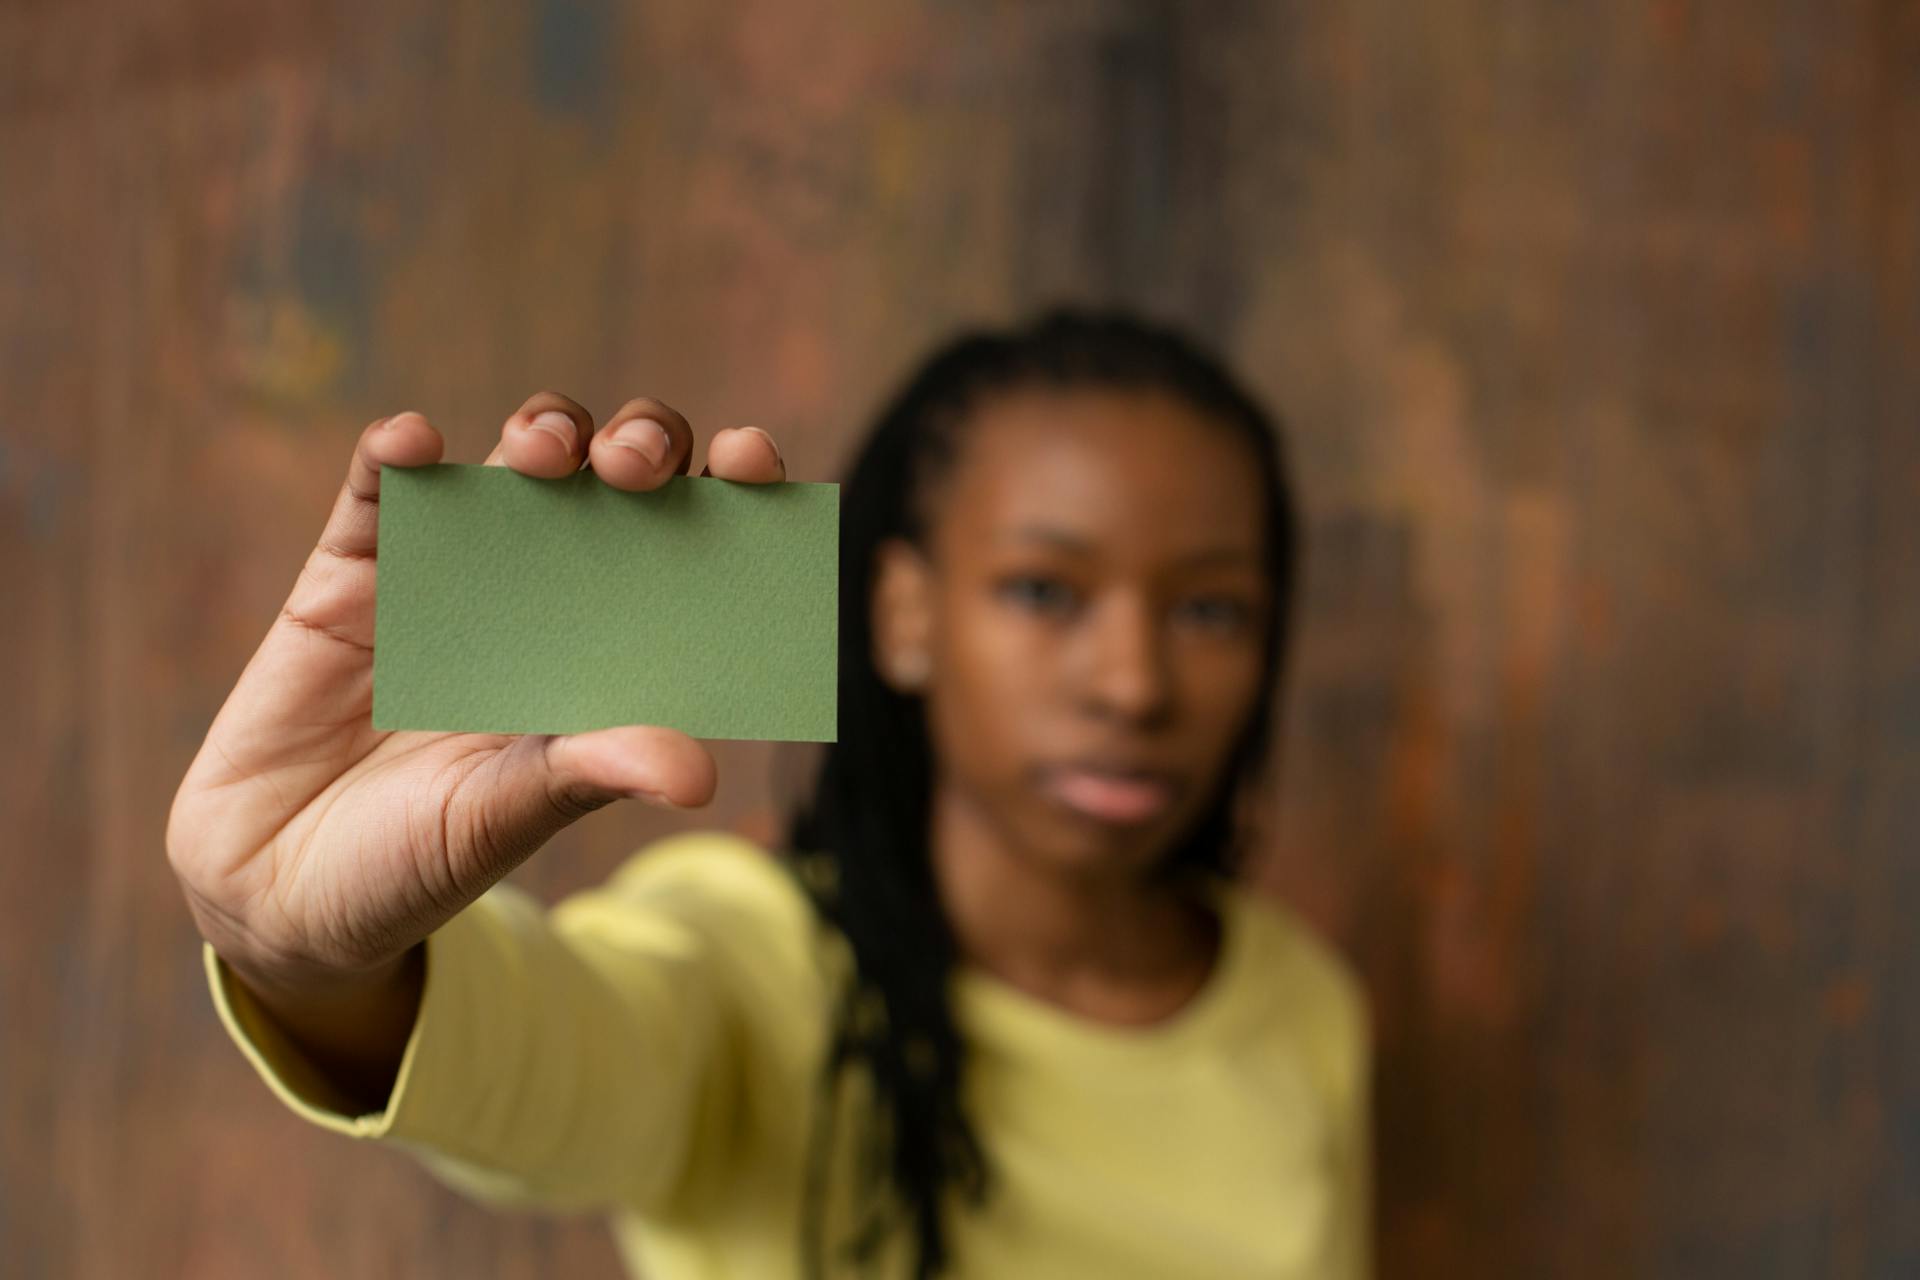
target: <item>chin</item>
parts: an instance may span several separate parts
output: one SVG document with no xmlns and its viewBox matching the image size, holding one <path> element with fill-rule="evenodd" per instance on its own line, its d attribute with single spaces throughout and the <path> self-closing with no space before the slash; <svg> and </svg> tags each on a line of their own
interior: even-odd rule
<svg viewBox="0 0 1920 1280">
<path fill-rule="evenodd" d="M 1108 824 L 1050 807 L 1030 828 L 1031 838 L 1024 844 L 1031 861 L 1058 875 L 1104 881 L 1118 877 L 1130 879 L 1147 875 L 1167 850 L 1178 827 L 1163 822 L 1138 826 Z"/>
</svg>

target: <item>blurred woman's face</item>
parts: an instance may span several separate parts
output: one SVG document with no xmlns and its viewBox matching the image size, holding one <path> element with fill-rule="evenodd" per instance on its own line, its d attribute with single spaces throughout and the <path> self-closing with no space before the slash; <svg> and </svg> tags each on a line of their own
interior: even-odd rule
<svg viewBox="0 0 1920 1280">
<path fill-rule="evenodd" d="M 1137 874 L 1151 866 L 1203 807 L 1253 709 L 1261 676 L 1268 583 L 1262 568 L 1262 502 L 1257 456 L 1228 430 L 1168 395 L 1139 391 L 1076 390 L 1011 392 L 982 406 L 960 429 L 960 454 L 935 498 L 925 561 L 899 542 L 884 552 L 876 633 L 895 654 L 903 647 L 926 651 L 925 694 L 940 814 L 1024 857 L 1081 875 Z"/>
</svg>

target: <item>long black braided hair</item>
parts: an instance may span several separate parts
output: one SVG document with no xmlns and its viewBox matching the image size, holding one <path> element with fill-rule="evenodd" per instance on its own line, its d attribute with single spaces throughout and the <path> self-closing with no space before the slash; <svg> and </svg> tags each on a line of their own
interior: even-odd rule
<svg viewBox="0 0 1920 1280">
<path fill-rule="evenodd" d="M 964 332 L 933 353 L 886 405 L 843 480 L 839 633 L 839 731 L 823 760 L 812 794 L 791 818 L 786 843 L 821 914 L 848 942 L 854 966 L 833 1015 L 803 1209 L 802 1259 L 812 1274 L 823 1274 L 830 1246 L 855 1261 L 869 1260 L 895 1228 L 910 1231 L 915 1280 L 938 1276 L 950 1259 L 945 1213 L 955 1198 L 977 1206 L 990 1190 L 989 1161 L 960 1099 L 965 1047 L 948 995 L 957 949 L 933 881 L 928 845 L 935 768 L 921 700 L 887 686 L 875 668 L 870 611 L 876 549 L 896 536 L 926 548 L 929 499 L 955 461 L 969 414 L 990 396 L 1025 389 L 1119 389 L 1169 393 L 1246 442 L 1257 459 L 1265 500 L 1263 552 L 1272 590 L 1263 678 L 1247 722 L 1207 805 L 1159 865 L 1172 874 L 1228 875 L 1242 854 L 1236 802 L 1266 766 L 1291 621 L 1300 535 L 1278 432 L 1270 417 L 1227 371 L 1175 330 L 1125 312 L 1059 308 L 1015 329 Z M 823 1239 L 834 1096 L 842 1077 L 857 1066 L 869 1076 L 874 1112 L 862 1123 L 865 1217 L 848 1242 Z"/>
</svg>

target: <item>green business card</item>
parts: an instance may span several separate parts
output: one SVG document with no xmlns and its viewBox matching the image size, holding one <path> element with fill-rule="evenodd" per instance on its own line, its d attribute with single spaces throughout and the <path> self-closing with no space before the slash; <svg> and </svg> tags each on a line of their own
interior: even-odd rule
<svg viewBox="0 0 1920 1280">
<path fill-rule="evenodd" d="M 379 510 L 373 728 L 501 733 L 571 733 L 626 724 L 661 724 L 704 738 L 834 741 L 836 734 L 839 486 L 821 483 L 756 484 L 677 476 L 649 493 L 619 491 L 586 470 L 561 479 L 535 479 L 498 465 L 383 466 Z"/>
</svg>

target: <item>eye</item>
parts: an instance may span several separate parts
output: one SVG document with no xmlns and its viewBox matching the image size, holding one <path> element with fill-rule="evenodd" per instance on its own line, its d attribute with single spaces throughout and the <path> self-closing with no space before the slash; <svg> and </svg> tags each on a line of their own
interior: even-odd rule
<svg viewBox="0 0 1920 1280">
<path fill-rule="evenodd" d="M 1002 579 L 997 587 L 997 594 L 1022 608 L 1042 615 L 1062 615 L 1070 611 L 1077 602 L 1077 595 L 1070 586 L 1059 579 L 1041 575 L 1021 574 Z"/>
<path fill-rule="evenodd" d="M 1246 628 L 1252 622 L 1253 610 L 1249 603 L 1237 597 L 1224 595 L 1208 595 L 1188 598 L 1179 605 L 1176 611 L 1181 620 L 1193 622 L 1208 631 L 1233 632 Z"/>
</svg>

